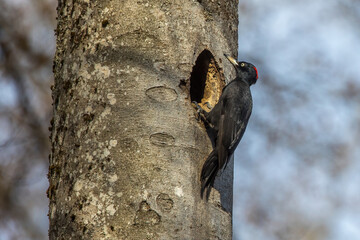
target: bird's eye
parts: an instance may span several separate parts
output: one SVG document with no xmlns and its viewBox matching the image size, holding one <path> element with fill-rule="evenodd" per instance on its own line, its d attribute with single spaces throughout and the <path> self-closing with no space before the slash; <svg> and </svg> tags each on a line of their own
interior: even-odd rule
<svg viewBox="0 0 360 240">
<path fill-rule="evenodd" d="M 240 65 L 241 67 L 245 67 L 245 63 L 241 63 Z"/>
</svg>

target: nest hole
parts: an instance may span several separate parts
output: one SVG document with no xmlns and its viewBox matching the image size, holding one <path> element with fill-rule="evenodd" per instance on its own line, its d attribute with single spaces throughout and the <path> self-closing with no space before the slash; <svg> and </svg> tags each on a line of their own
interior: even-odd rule
<svg viewBox="0 0 360 240">
<path fill-rule="evenodd" d="M 210 111 L 215 105 L 218 101 L 221 95 L 223 87 L 225 86 L 225 80 L 224 76 L 223 71 L 219 66 L 216 61 L 213 55 L 210 51 L 205 49 L 201 52 L 196 61 L 191 73 L 190 82 L 190 93 L 191 101 L 195 101 L 206 111 Z"/>
</svg>

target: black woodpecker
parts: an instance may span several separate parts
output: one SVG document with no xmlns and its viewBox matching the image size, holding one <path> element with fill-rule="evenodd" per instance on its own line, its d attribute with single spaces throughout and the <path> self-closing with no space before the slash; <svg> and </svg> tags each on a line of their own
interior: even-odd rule
<svg viewBox="0 0 360 240">
<path fill-rule="evenodd" d="M 218 103 L 214 106 L 210 112 L 204 111 L 195 101 L 198 111 L 206 126 L 213 132 L 215 145 L 213 150 L 208 157 L 203 166 L 201 173 L 201 198 L 206 189 L 206 198 L 208 198 L 216 176 L 219 170 L 225 168 L 228 162 L 232 156 L 244 133 L 252 111 L 252 98 L 250 90 L 250 86 L 256 83 L 258 77 L 258 73 L 256 67 L 250 63 L 244 62 L 238 62 L 233 58 L 225 54 L 225 56 L 234 66 L 236 70 L 236 78 L 224 87 Z"/>
</svg>

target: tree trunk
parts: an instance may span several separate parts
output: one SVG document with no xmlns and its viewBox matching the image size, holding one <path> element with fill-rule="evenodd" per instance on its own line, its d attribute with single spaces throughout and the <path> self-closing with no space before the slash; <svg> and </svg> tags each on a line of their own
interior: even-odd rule
<svg viewBox="0 0 360 240">
<path fill-rule="evenodd" d="M 190 101 L 208 102 L 213 106 L 217 100 L 225 83 L 224 71 L 227 80 L 235 76 L 232 67 L 223 56 L 223 52 L 236 56 L 237 46 L 237 0 L 215 1 L 198 0 L 162 1 L 131 0 L 66 1 L 60 0 L 58 7 L 57 46 L 54 63 L 55 85 L 53 90 L 54 108 L 51 139 L 52 145 L 49 173 L 50 186 L 48 192 L 49 199 L 50 239 L 231 239 L 232 173 L 232 163 L 216 184 L 219 191 L 213 189 L 208 202 L 200 198 L 200 187 L 199 176 L 202 165 L 212 148 L 211 143 L 202 123 L 196 120 L 196 112 Z"/>
</svg>

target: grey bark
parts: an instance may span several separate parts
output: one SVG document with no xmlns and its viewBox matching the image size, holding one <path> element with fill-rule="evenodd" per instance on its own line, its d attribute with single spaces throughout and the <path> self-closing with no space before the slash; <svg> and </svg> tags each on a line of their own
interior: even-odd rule
<svg viewBox="0 0 360 240">
<path fill-rule="evenodd" d="M 237 46 L 237 1 L 192 1 L 188 0 L 170 1 L 124 1 L 64 1 L 60 0 L 58 8 L 57 47 L 54 63 L 55 85 L 53 90 L 54 110 L 51 139 L 52 147 L 50 158 L 49 178 L 50 184 L 48 195 L 50 200 L 49 213 L 50 224 L 49 239 L 231 239 L 231 214 L 232 196 L 232 165 L 227 168 L 226 178 L 217 182 L 218 189 L 223 192 L 221 199 L 218 190 L 213 190 L 208 203 L 200 198 L 199 174 L 203 163 L 211 150 L 211 143 L 202 123 L 197 121 L 191 101 L 200 97 L 203 104 L 207 94 L 211 105 L 216 101 L 224 81 L 223 71 L 227 79 L 232 79 L 234 72 L 229 63 L 223 58 L 223 52 L 236 56 Z M 214 56 L 212 66 L 206 69 L 207 80 L 204 96 L 191 89 L 197 80 L 192 74 L 197 58 L 206 49 Z"/>
</svg>

